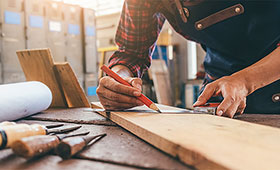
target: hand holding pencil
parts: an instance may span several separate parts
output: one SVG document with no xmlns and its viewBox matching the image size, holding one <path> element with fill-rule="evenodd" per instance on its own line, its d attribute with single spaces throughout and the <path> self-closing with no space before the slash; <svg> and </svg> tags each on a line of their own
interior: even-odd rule
<svg viewBox="0 0 280 170">
<path fill-rule="evenodd" d="M 97 88 L 97 93 L 101 103 L 104 107 L 105 109 L 112 110 L 128 109 L 129 108 L 145 104 L 146 105 L 150 108 L 159 112 L 160 112 L 156 105 L 154 103 L 141 93 L 141 87 L 142 83 L 141 79 L 137 78 L 133 78 L 129 77 L 124 79 L 104 65 L 101 69 L 105 72 L 108 76 L 103 77 L 100 81 L 98 89 Z M 124 68 L 123 70 L 125 70 L 125 65 Z"/>
</svg>

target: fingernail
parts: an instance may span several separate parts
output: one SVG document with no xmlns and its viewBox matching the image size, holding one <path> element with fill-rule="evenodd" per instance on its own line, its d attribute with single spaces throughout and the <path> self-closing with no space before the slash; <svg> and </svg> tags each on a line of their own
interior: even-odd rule
<svg viewBox="0 0 280 170">
<path fill-rule="evenodd" d="M 200 101 L 196 101 L 193 105 L 194 106 L 199 105 Z"/>
<path fill-rule="evenodd" d="M 142 94 L 138 91 L 134 91 L 133 94 L 135 96 L 140 96 Z"/>
<path fill-rule="evenodd" d="M 136 85 L 138 89 L 142 89 L 141 85 L 138 84 Z"/>
<path fill-rule="evenodd" d="M 217 115 L 220 116 L 224 113 L 223 112 L 221 109 L 220 111 L 218 111 Z"/>
</svg>

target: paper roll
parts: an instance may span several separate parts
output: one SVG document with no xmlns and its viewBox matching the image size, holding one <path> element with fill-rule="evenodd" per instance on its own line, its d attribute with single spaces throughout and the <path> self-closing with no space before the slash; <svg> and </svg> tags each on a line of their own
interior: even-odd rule
<svg viewBox="0 0 280 170">
<path fill-rule="evenodd" d="M 29 116 L 47 109 L 50 105 L 52 101 L 52 94 L 49 88 L 44 84 L 40 82 L 32 81 L 31 82 L 27 82 L 11 84 L 0 85 L 0 121 L 7 121 L 14 120 Z"/>
</svg>

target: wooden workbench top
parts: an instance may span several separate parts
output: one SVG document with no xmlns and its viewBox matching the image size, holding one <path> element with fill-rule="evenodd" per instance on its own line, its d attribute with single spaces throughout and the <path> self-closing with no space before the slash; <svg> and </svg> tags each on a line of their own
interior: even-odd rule
<svg viewBox="0 0 280 170">
<path fill-rule="evenodd" d="M 80 124 L 84 126 L 79 131 L 89 130 L 92 135 L 103 133 L 107 133 L 107 136 L 95 144 L 93 145 L 73 159 L 65 161 L 57 156 L 53 155 L 46 156 L 39 159 L 26 161 L 25 159 L 17 157 L 8 149 L 0 151 L 0 164 L 1 168 L 10 169 L 60 169 L 137 169 L 189 169 L 191 168 L 157 149 L 125 130 L 109 120 L 93 112 L 87 112 L 82 108 L 80 109 L 52 109 L 20 121 L 26 123 L 54 124 L 56 122 L 64 122 L 67 124 Z M 280 115 L 247 114 L 236 116 L 236 119 L 277 127 L 280 128 Z"/>
</svg>

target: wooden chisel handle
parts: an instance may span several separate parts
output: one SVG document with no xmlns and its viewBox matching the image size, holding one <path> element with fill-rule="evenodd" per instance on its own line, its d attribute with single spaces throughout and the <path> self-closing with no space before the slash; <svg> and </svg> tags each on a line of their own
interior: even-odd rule
<svg viewBox="0 0 280 170">
<path fill-rule="evenodd" d="M 99 139 L 107 135 L 105 134 L 100 134 L 102 135 L 90 136 L 78 137 L 74 137 L 63 139 L 57 147 L 56 150 L 57 155 L 64 159 L 68 159 L 72 157 L 74 155 L 81 151 L 93 140 L 97 138 L 99 138 Z"/>
<path fill-rule="evenodd" d="M 16 125 L 16 123 L 14 122 L 5 121 L 0 123 L 0 127 L 5 126 Z"/>
<path fill-rule="evenodd" d="M 47 133 L 47 132 L 44 126 L 37 124 L 30 125 L 24 124 L 15 124 L 17 125 L 13 125 L 0 127 L 0 149 L 2 149 L 6 147 L 10 147 L 13 143 L 14 142 L 24 137 L 39 135 L 46 135 Z"/>
<path fill-rule="evenodd" d="M 39 135 L 40 136 L 36 136 L 26 137 L 21 139 L 14 142 L 11 147 L 14 153 L 17 155 L 28 159 L 33 158 L 37 156 L 46 154 L 47 153 L 53 149 L 58 145 L 60 141 L 58 137 L 57 136 Z"/>
<path fill-rule="evenodd" d="M 81 137 L 73 137 L 69 138 L 63 139 L 57 147 L 56 150 L 57 155 L 64 159 L 68 159 L 70 158 L 78 152 L 80 151 L 87 145 L 85 139 Z"/>
</svg>

